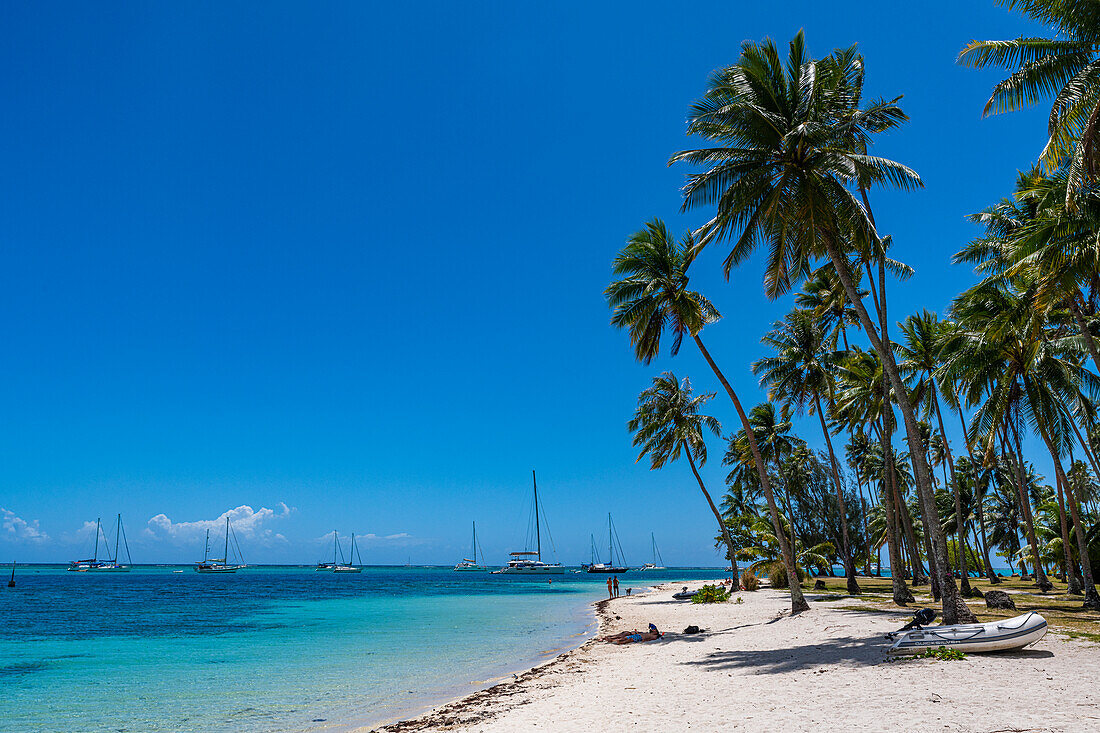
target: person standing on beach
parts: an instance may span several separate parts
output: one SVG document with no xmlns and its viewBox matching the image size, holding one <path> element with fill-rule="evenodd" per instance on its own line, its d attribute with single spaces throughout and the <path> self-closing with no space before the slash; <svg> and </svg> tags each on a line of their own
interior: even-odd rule
<svg viewBox="0 0 1100 733">
<path fill-rule="evenodd" d="M 613 576 L 613 584 L 614 596 L 617 597 L 619 596 L 619 582 L 617 576 Z"/>
<path fill-rule="evenodd" d="M 609 599 L 613 598 L 613 589 L 612 580 L 609 576 L 607 579 L 607 586 L 609 595 Z"/>
</svg>

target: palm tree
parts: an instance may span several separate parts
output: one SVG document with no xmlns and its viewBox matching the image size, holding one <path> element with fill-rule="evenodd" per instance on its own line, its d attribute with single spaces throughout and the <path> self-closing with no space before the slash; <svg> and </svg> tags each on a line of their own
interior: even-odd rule
<svg viewBox="0 0 1100 733">
<path fill-rule="evenodd" d="M 849 594 L 860 594 L 849 536 L 846 507 L 839 475 L 839 468 L 826 422 L 822 398 L 823 393 L 831 403 L 834 389 L 830 372 L 836 365 L 836 354 L 826 350 L 823 331 L 819 322 L 812 312 L 797 309 L 787 315 L 783 322 L 774 324 L 772 331 L 761 340 L 776 352 L 776 356 L 762 358 L 753 364 L 753 372 L 760 377 L 762 386 L 768 387 L 770 399 L 782 400 L 786 409 L 793 409 L 797 415 L 807 411 L 817 415 L 828 452 L 841 523 L 841 544 Z"/>
<path fill-rule="evenodd" d="M 836 351 L 839 339 L 843 341 L 844 352 L 850 349 L 847 334 L 847 326 L 858 325 L 858 316 L 848 300 L 844 287 L 832 266 L 827 264 L 815 270 L 811 277 L 803 284 L 802 289 L 795 297 L 795 302 L 798 307 L 815 313 L 830 341 L 831 348 Z M 866 291 L 861 291 L 861 297 L 866 295 Z"/>
<path fill-rule="evenodd" d="M 785 541 L 768 475 L 747 416 L 737 395 L 705 347 L 699 334 L 704 326 L 720 319 L 719 311 L 701 294 L 689 289 L 688 270 L 699 250 L 690 234 L 678 243 L 659 219 L 654 219 L 643 229 L 632 235 L 613 263 L 613 273 L 620 278 L 611 283 L 605 292 L 609 305 L 613 308 L 612 325 L 629 330 L 636 358 L 647 365 L 658 355 L 662 336 L 668 328 L 673 333 L 672 354 L 678 353 L 684 334 L 690 336 L 731 399 L 748 438 L 758 476 L 791 578 L 795 577 L 794 556 L 790 547 L 783 548 Z M 807 610 L 808 606 L 797 583 L 791 583 L 792 614 Z"/>
<path fill-rule="evenodd" d="M 873 354 L 854 348 L 846 359 L 840 363 L 837 372 L 838 383 L 835 413 L 838 422 L 848 427 L 850 432 L 861 432 L 869 428 L 877 437 L 878 461 L 870 460 L 871 449 L 864 454 L 864 472 L 869 481 L 877 478 L 880 487 L 885 516 L 888 551 L 891 573 L 893 599 L 896 604 L 903 605 L 913 600 L 913 595 L 906 585 L 902 570 L 902 536 L 905 531 L 904 506 L 898 491 L 900 474 L 891 443 L 892 430 L 887 430 L 889 410 L 884 409 L 884 379 L 881 361 Z M 919 572 L 919 562 L 914 562 L 914 583 Z M 915 541 L 910 543 L 911 555 L 916 552 Z"/>
<path fill-rule="evenodd" d="M 902 415 L 924 516 L 936 517 L 929 469 L 920 446 L 915 410 L 908 398 L 889 343 L 884 295 L 885 247 L 869 212 L 866 190 L 875 184 L 914 189 L 922 184 L 916 173 L 899 163 L 867 154 L 870 135 L 894 127 L 907 118 L 894 101 L 877 100 L 861 108 L 863 61 L 851 48 L 817 62 L 807 52 L 801 31 L 791 41 L 786 65 L 772 41 L 743 43 L 739 62 L 713 74 L 706 94 L 692 106 L 687 133 L 715 142 L 717 147 L 680 151 L 669 160 L 705 167 L 703 171 L 689 175 L 684 190 L 684 210 L 716 205 L 715 215 L 699 229 L 701 245 L 736 237 L 724 264 L 726 273 L 750 257 L 758 245 L 766 245 L 765 292 L 776 298 L 808 275 L 813 259 L 829 258 L 875 351 L 879 354 Z M 972 615 L 960 598 L 946 561 L 947 550 L 942 530 L 930 521 L 928 531 L 942 577 L 944 621 L 971 621 Z M 879 321 L 875 326 L 864 304 L 850 266 L 852 256 L 865 263 Z M 879 265 L 879 288 L 876 292 L 869 262 Z"/>
<path fill-rule="evenodd" d="M 1049 170 L 1065 165 L 1068 173 L 1067 206 L 1078 190 L 1095 178 L 1100 161 L 1100 11 L 1095 0 L 1002 0 L 1010 9 L 1018 9 L 1031 19 L 1056 31 L 1053 38 L 1025 37 L 1001 41 L 971 41 L 960 53 L 958 62 L 974 68 L 999 67 L 1014 70 L 1010 76 L 995 86 L 984 110 L 985 115 L 1016 110 L 1033 104 L 1043 96 L 1055 96 L 1048 122 L 1048 142 L 1040 158 Z"/>
<path fill-rule="evenodd" d="M 689 380 L 685 377 L 681 383 L 671 372 L 665 372 L 653 379 L 653 385 L 639 394 L 638 405 L 633 417 L 628 423 L 628 429 L 634 433 L 633 446 L 641 448 L 637 460 L 649 456 L 652 470 L 661 469 L 669 462 L 685 456 L 719 526 L 726 543 L 728 557 L 734 562 L 737 549 L 719 512 L 697 469 L 696 462 L 701 466 L 706 464 L 707 452 L 704 434 L 720 435 L 721 426 L 714 417 L 701 414 L 700 409 L 713 397 L 713 393 L 694 396 Z"/>
<path fill-rule="evenodd" d="M 957 344 L 945 369 L 962 375 L 970 403 L 981 405 L 973 418 L 972 432 L 993 436 L 1000 429 L 1006 442 L 1013 444 L 1022 478 L 1022 452 L 1020 424 L 1033 426 L 1046 446 L 1054 464 L 1057 481 L 1069 485 L 1060 463 L 1064 445 L 1068 445 L 1071 419 L 1065 406 L 1077 403 L 1083 388 L 1094 394 L 1098 391 L 1097 377 L 1081 366 L 1079 340 L 1050 333 L 1042 311 L 1032 306 L 1032 290 L 1017 291 L 1010 282 L 996 286 L 986 285 L 974 287 L 958 298 L 953 306 L 964 329 L 956 338 Z M 1020 481 L 1020 499 L 1033 556 L 1040 557 L 1032 513 Z M 1096 591 L 1088 561 L 1082 563 L 1086 608 L 1100 608 L 1100 595 Z M 1082 560 L 1088 556 L 1080 514 L 1071 494 L 1069 502 Z M 1046 590 L 1050 585 L 1037 562 L 1037 583 Z"/>
<path fill-rule="evenodd" d="M 942 464 L 950 468 L 950 485 L 954 500 L 955 521 L 959 538 L 965 537 L 966 527 L 963 516 L 959 482 L 957 478 L 955 464 L 945 430 L 939 403 L 939 389 L 933 375 L 940 367 L 943 333 L 938 317 L 924 309 L 918 314 L 910 315 L 900 326 L 904 338 L 898 345 L 898 353 L 902 360 L 901 369 L 912 376 L 914 383 L 912 388 L 917 400 L 924 403 L 926 415 L 934 415 L 938 423 L 940 444 L 942 448 Z M 961 581 L 960 587 L 964 597 L 972 594 L 965 552 L 956 552 Z"/>
</svg>

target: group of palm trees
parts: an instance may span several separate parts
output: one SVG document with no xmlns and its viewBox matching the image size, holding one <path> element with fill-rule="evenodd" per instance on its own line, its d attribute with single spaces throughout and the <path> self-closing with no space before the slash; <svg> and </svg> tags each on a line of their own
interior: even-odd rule
<svg viewBox="0 0 1100 733">
<path fill-rule="evenodd" d="M 954 255 L 954 262 L 972 264 L 980 279 L 941 316 L 923 310 L 893 323 L 887 310 L 887 280 L 911 275 L 910 267 L 890 257 L 891 240 L 876 223 L 872 202 L 876 189 L 915 189 L 923 185 L 916 171 L 870 152 L 876 136 L 907 121 L 899 99 L 863 99 L 864 61 L 854 46 L 815 60 L 799 31 L 784 56 L 772 41 L 742 43 L 739 61 L 712 74 L 704 96 L 691 106 L 687 131 L 708 146 L 679 152 L 669 162 L 692 165 L 683 189 L 683 211 L 706 210 L 709 220 L 678 238 L 657 218 L 632 235 L 613 262 L 614 279 L 606 291 L 614 325 L 628 330 L 636 359 L 648 365 L 670 338 L 674 356 L 688 335 L 732 402 L 740 428 L 728 436 L 724 462 L 730 466 L 726 497 L 716 505 L 697 468 L 707 460 L 706 439 L 722 435 L 720 422 L 703 411 L 715 394 L 694 394 L 690 382 L 665 371 L 641 394 L 629 430 L 653 469 L 684 456 L 712 510 L 736 576 L 738 559 L 781 562 L 787 578 L 842 565 L 850 594 L 860 593 L 856 572 L 881 572 L 885 544 L 896 603 L 913 600 L 909 585 L 929 583 L 948 624 L 974 620 L 966 603 L 972 570 L 998 582 L 991 560 L 998 553 L 1046 592 L 1051 572 L 1062 577 L 1088 608 L 1100 609 L 1091 567 L 1100 557 L 1100 526 L 1097 522 L 1100 370 L 1100 189 L 1100 3 L 1083 0 L 1010 0 L 1006 3 L 1056 31 L 1056 37 L 971 42 L 959 62 L 978 67 L 1000 64 L 1013 73 L 993 91 L 986 113 L 1010 110 L 1053 94 L 1048 144 L 1038 165 L 1019 178 L 1013 195 L 973 217 L 985 232 Z M 769 400 L 747 410 L 701 337 L 722 316 L 707 297 L 691 288 L 689 270 L 702 248 L 725 245 L 724 275 L 757 255 L 765 260 L 764 292 L 771 299 L 795 292 L 793 310 L 762 338 L 773 354 L 751 365 Z M 1024 453 L 1024 436 L 1038 438 L 1055 468 L 1048 486 Z M 815 452 L 790 431 L 792 416 L 813 416 L 824 450 Z M 793 613 L 809 608 L 797 582 L 789 583 Z M 960 423 L 962 439 L 953 446 L 944 428 L 952 420 Z"/>
</svg>

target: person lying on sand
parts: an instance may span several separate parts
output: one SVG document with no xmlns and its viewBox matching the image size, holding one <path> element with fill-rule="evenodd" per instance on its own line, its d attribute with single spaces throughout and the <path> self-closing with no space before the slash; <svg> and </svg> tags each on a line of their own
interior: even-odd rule
<svg viewBox="0 0 1100 733">
<path fill-rule="evenodd" d="M 636 631 L 626 632 L 600 638 L 599 641 L 611 643 L 619 645 L 638 642 L 643 642 L 655 640 L 661 638 L 663 635 L 652 622 L 647 632 L 641 633 Z"/>
</svg>

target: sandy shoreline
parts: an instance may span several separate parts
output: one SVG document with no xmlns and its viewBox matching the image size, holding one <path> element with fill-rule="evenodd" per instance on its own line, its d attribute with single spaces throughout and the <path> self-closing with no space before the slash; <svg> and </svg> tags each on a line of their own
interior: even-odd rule
<svg viewBox="0 0 1100 733">
<path fill-rule="evenodd" d="M 1100 691 L 1095 680 L 1100 668 L 1100 646 L 1049 634 L 1033 649 L 1002 655 L 972 655 L 962 662 L 886 661 L 883 634 L 905 623 L 907 613 L 846 611 L 854 602 L 850 597 L 826 602 L 810 594 L 811 611 L 791 618 L 787 594 L 765 588 L 753 593 L 740 593 L 743 603 L 700 605 L 672 601 L 671 592 L 696 583 L 663 584 L 652 592 L 596 603 L 600 635 L 644 627 L 651 621 L 668 634 L 657 643 L 617 646 L 590 641 L 512 679 L 437 708 L 421 716 L 374 729 L 380 733 L 406 733 L 412 731 L 579 731 L 602 727 L 628 727 L 634 730 L 793 730 L 956 731 L 1004 733 L 1011 731 L 1076 731 L 1100 728 Z M 706 631 L 693 636 L 680 633 L 690 624 Z"/>
</svg>

